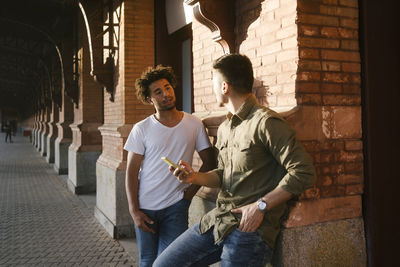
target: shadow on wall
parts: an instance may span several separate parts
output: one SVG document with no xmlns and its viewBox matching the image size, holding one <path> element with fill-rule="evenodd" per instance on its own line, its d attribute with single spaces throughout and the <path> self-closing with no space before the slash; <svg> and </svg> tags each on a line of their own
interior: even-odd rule
<svg viewBox="0 0 400 267">
<path fill-rule="evenodd" d="M 269 91 L 269 86 L 267 85 L 263 85 L 263 81 L 259 80 L 255 78 L 254 80 L 253 87 L 253 92 L 257 99 L 258 103 L 264 106 L 267 106 L 268 108 L 269 104 L 267 98 L 267 97 L 271 95 L 271 94 Z"/>
</svg>

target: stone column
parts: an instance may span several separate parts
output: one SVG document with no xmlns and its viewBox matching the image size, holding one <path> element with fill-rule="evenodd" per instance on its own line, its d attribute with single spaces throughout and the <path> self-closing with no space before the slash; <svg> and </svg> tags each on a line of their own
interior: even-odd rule
<svg viewBox="0 0 400 267">
<path fill-rule="evenodd" d="M 44 113 L 42 124 L 41 146 L 40 152 L 43 157 L 45 157 L 47 154 L 47 138 L 49 134 L 49 127 L 48 123 L 50 120 L 50 107 L 46 106 L 44 109 Z"/>
<path fill-rule="evenodd" d="M 42 141 L 41 143 L 43 132 L 43 124 L 44 114 L 44 110 L 43 108 L 39 111 L 38 118 L 38 129 L 36 139 L 37 139 L 36 146 L 37 151 L 40 152 L 42 148 Z"/>
<path fill-rule="evenodd" d="M 52 102 L 52 104 L 50 116 L 50 121 L 48 122 L 49 132 L 48 136 L 47 137 L 47 148 L 46 161 L 49 163 L 54 163 L 55 155 L 55 141 L 58 136 L 58 129 L 56 125 L 59 119 L 59 112 L 55 102 Z"/>
<path fill-rule="evenodd" d="M 96 170 L 97 176 L 97 194 L 95 212 L 96 217 L 111 236 L 115 238 L 133 235 L 133 222 L 129 213 L 125 190 L 125 177 L 127 152 L 122 150 L 133 124 L 152 113 L 152 107 L 144 105 L 136 99 L 135 93 L 134 82 L 145 68 L 154 64 L 154 12 L 153 1 L 141 0 L 137 1 L 126 1 L 121 15 L 119 52 L 115 78 L 117 77 L 114 102 L 109 101 L 109 94 L 104 95 L 104 124 L 99 128 L 103 138 L 103 151 L 97 162 Z"/>
<path fill-rule="evenodd" d="M 69 127 L 73 120 L 74 113 L 72 100 L 65 92 L 65 88 L 63 88 L 61 94 L 61 109 L 57 112 L 59 112 L 59 120 L 56 125 L 58 129 L 58 136 L 55 142 L 55 158 L 54 167 L 55 171 L 59 174 L 68 174 L 68 148 L 72 142 L 72 132 L 70 127 Z M 65 80 L 71 80 L 72 74 L 72 40 L 66 40 L 62 45 L 62 53 L 64 61 L 64 70 Z"/>
<path fill-rule="evenodd" d="M 34 115 L 34 125 L 32 131 L 32 145 L 35 146 L 36 146 L 37 139 L 36 141 L 36 139 L 38 127 L 38 111 L 36 111 Z"/>
<path fill-rule="evenodd" d="M 103 122 L 103 114 L 102 87 L 96 82 L 90 74 L 91 70 L 91 64 L 86 30 L 82 19 L 80 22 L 80 35 L 81 33 L 79 56 L 80 60 L 79 65 L 79 106 L 74 108 L 74 120 L 70 127 L 72 131 L 72 143 L 69 147 L 68 152 L 68 186 L 71 191 L 77 194 L 95 192 L 96 188 L 96 162 L 102 151 L 101 142 L 101 135 L 98 128 Z"/>
</svg>

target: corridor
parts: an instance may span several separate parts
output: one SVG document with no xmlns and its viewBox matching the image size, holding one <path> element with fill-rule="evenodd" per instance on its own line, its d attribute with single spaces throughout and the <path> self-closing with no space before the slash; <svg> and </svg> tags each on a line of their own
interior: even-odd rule
<svg viewBox="0 0 400 267">
<path fill-rule="evenodd" d="M 13 143 L 5 143 L 5 133 L 0 133 L 0 266 L 138 266 L 137 261 L 131 257 L 120 243 L 110 237 L 93 216 L 93 206 L 88 205 L 82 198 L 73 194 L 67 189 L 66 184 L 62 176 L 57 175 L 53 169 L 35 149 L 26 137 L 19 135 L 13 137 Z"/>
</svg>

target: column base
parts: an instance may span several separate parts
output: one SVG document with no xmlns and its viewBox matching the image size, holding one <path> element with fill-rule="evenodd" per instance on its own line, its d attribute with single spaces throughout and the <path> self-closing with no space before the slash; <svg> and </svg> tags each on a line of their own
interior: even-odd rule
<svg viewBox="0 0 400 267">
<path fill-rule="evenodd" d="M 77 194 L 81 194 L 92 193 L 96 191 L 96 162 L 98 158 L 102 151 L 75 151 L 70 147 L 68 151 L 68 187 L 73 193 Z"/>
<path fill-rule="evenodd" d="M 353 218 L 293 228 L 284 229 L 279 236 L 277 241 L 272 264 L 275 267 L 288 266 L 366 266 L 367 262 L 363 218 Z"/>
<path fill-rule="evenodd" d="M 46 157 L 47 153 L 46 155 L 47 149 L 47 136 L 49 135 L 45 134 L 42 134 L 41 137 L 41 145 L 40 152 L 41 156 Z"/>
<path fill-rule="evenodd" d="M 52 136 L 48 136 L 47 139 L 47 150 L 46 161 L 49 163 L 54 163 L 55 161 L 55 140 L 56 138 Z"/>
<path fill-rule="evenodd" d="M 110 236 L 115 239 L 119 239 L 121 238 L 128 237 L 130 238 L 135 237 L 135 232 L 133 222 L 132 224 L 124 225 L 120 225 L 116 226 L 97 206 L 95 206 L 94 211 L 95 218 L 96 218 Z"/>
<path fill-rule="evenodd" d="M 71 140 L 62 140 L 56 139 L 55 144 L 55 153 L 54 168 L 55 170 L 59 175 L 64 174 L 68 174 L 68 148 L 71 144 Z"/>
<path fill-rule="evenodd" d="M 106 230 L 113 238 L 130 237 L 134 237 L 134 226 L 133 221 L 130 215 L 125 190 L 125 170 L 110 167 L 106 165 L 111 159 L 107 160 L 105 157 L 101 156 L 96 165 L 97 187 L 96 192 L 97 192 L 95 213 L 96 217 Z M 115 161 L 113 163 L 118 165 Z"/>
</svg>

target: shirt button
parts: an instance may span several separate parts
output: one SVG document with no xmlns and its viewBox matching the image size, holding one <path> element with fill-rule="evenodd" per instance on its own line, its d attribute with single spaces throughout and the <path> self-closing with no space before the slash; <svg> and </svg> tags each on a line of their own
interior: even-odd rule
<svg viewBox="0 0 400 267">
<path fill-rule="evenodd" d="M 218 221 L 222 220 L 218 217 L 215 219 Z"/>
</svg>

